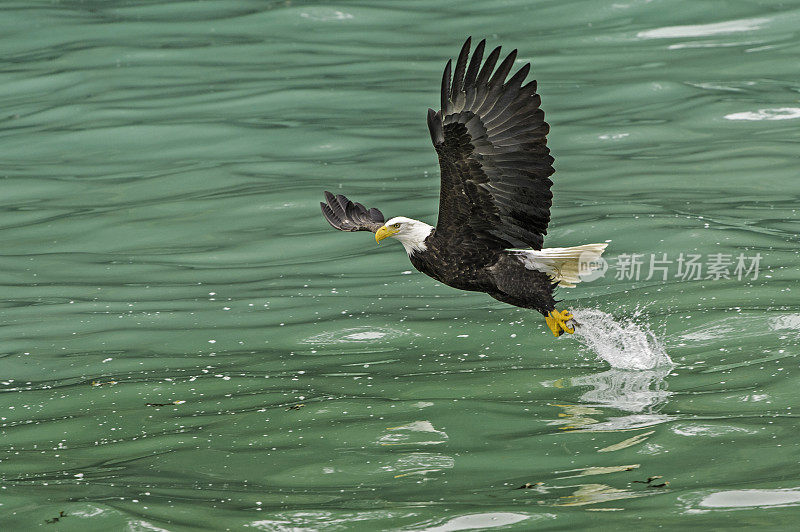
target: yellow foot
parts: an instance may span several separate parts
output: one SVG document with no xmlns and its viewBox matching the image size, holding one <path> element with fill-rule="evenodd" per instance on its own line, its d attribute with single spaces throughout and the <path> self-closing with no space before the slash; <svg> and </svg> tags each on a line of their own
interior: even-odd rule
<svg viewBox="0 0 800 532">
<path fill-rule="evenodd" d="M 553 333 L 555 337 L 559 337 L 565 332 L 570 334 L 574 333 L 574 328 L 568 327 L 567 322 L 573 319 L 572 315 L 568 310 L 561 311 L 553 310 L 545 317 L 547 325 Z"/>
</svg>

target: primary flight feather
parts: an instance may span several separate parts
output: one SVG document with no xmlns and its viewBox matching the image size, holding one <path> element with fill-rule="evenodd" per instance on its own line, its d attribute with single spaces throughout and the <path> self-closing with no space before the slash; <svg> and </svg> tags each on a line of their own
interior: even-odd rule
<svg viewBox="0 0 800 532">
<path fill-rule="evenodd" d="M 435 227 L 411 218 L 395 217 L 387 221 L 378 209 L 369 209 L 340 195 L 325 192 L 326 202 L 321 203 L 323 215 L 334 228 L 344 231 L 372 231 L 378 242 L 390 236 L 402 243 L 416 269 L 449 286 L 464 290 L 484 292 L 502 302 L 539 311 L 555 336 L 574 332 L 569 311 L 556 311 L 553 293 L 556 286 L 573 287 L 580 279 L 579 267 L 596 263 L 607 244 L 591 244 L 569 248 L 541 249 L 550 218 L 553 159 L 546 144 L 549 127 L 540 108 L 541 100 L 536 91 L 536 81 L 525 82 L 531 66 L 527 63 L 508 79 L 518 52 L 514 50 L 498 65 L 501 47 L 496 47 L 484 60 L 485 40 L 478 43 L 470 59 L 471 38 L 464 43 L 453 70 L 452 60 L 447 62 L 442 79 L 440 111 L 429 109 L 427 119 L 429 132 L 439 160 L 441 178 L 438 222 Z"/>
</svg>

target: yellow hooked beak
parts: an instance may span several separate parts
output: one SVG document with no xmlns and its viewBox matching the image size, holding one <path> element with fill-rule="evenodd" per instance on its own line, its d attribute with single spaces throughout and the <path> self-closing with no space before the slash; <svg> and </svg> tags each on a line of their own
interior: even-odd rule
<svg viewBox="0 0 800 532">
<path fill-rule="evenodd" d="M 385 225 L 378 229 L 378 230 L 375 234 L 375 239 L 378 244 L 380 241 L 397 233 L 400 230 L 396 229 L 390 228 Z"/>
</svg>

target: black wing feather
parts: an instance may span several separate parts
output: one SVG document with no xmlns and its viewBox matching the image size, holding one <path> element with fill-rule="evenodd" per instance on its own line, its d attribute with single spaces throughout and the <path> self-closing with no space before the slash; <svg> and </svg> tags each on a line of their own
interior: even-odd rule
<svg viewBox="0 0 800 532">
<path fill-rule="evenodd" d="M 441 180 L 439 217 L 434 237 L 440 240 L 457 239 L 463 246 L 466 231 L 471 232 L 473 240 L 496 248 L 519 247 L 541 248 L 549 221 L 552 198 L 550 176 L 555 172 L 545 139 L 550 127 L 545 121 L 535 80 L 523 85 L 531 66 L 526 64 L 506 82 L 518 54 L 515 49 L 495 69 L 500 55 L 500 47 L 495 48 L 480 67 L 486 43 L 483 39 L 477 46 L 472 57 L 468 60 L 471 39 L 467 39 L 460 53 L 452 76 L 452 60 L 445 68 L 441 89 L 442 109 L 438 112 L 428 111 L 428 127 L 440 162 Z"/>
<path fill-rule="evenodd" d="M 453 80 L 451 92 L 451 100 L 455 101 L 458 95 L 462 93 L 464 84 L 464 77 L 470 50 L 471 37 L 468 37 L 463 46 L 459 55 L 453 77 Z"/>
<path fill-rule="evenodd" d="M 320 202 L 323 215 L 330 225 L 338 230 L 351 232 L 358 231 L 370 231 L 374 233 L 384 224 L 385 219 L 380 210 L 374 208 L 368 209 L 362 204 L 351 201 L 343 195 L 334 195 L 330 192 L 324 191 L 326 202 Z"/>
<path fill-rule="evenodd" d="M 465 75 L 464 86 L 475 86 L 477 77 L 485 48 L 486 41 L 484 39 L 477 45 Z M 465 95 L 465 108 L 467 108 L 473 104 L 476 95 L 476 91 L 471 91 Z"/>
<path fill-rule="evenodd" d="M 445 68 L 442 79 L 441 92 L 441 102 L 442 112 L 445 114 L 449 113 L 450 95 L 451 68 L 452 64 L 452 60 L 449 60 Z"/>
<path fill-rule="evenodd" d="M 476 88 L 479 89 L 483 88 L 482 85 L 485 85 L 488 81 L 492 71 L 493 71 L 501 51 L 501 47 L 499 46 L 492 50 L 492 51 L 487 58 L 482 69 L 481 69 L 475 84 Z"/>
</svg>

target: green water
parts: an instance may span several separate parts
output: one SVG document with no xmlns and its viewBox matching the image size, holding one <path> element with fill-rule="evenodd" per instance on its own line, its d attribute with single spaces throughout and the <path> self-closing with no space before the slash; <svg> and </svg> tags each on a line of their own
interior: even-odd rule
<svg viewBox="0 0 800 532">
<path fill-rule="evenodd" d="M 800 6 L 793 2 L 653 1 L 487 1 L 276 2 L 219 0 L 198 2 L 29 1 L 0 3 L 0 224 L 3 246 L 0 255 L 0 527 L 4 530 L 394 530 L 687 528 L 793 530 L 800 515 L 798 240 L 800 88 Z M 610 240 L 608 274 L 558 295 L 591 325 L 582 337 L 553 338 L 540 315 L 440 285 L 413 270 L 397 241 L 377 247 L 370 235 L 337 233 L 323 221 L 317 205 L 325 188 L 394 214 L 435 221 L 439 172 L 425 125 L 425 110 L 437 106 L 440 71 L 468 35 L 521 51 L 518 66 L 533 60 L 556 158 L 553 218 L 546 246 L 567 246 Z M 676 277 L 679 254 L 761 256 L 758 276 L 713 280 Z M 667 279 L 618 275 L 619 256 L 633 253 L 671 260 Z M 650 352 L 676 366 L 643 363 L 633 370 Z"/>
</svg>

